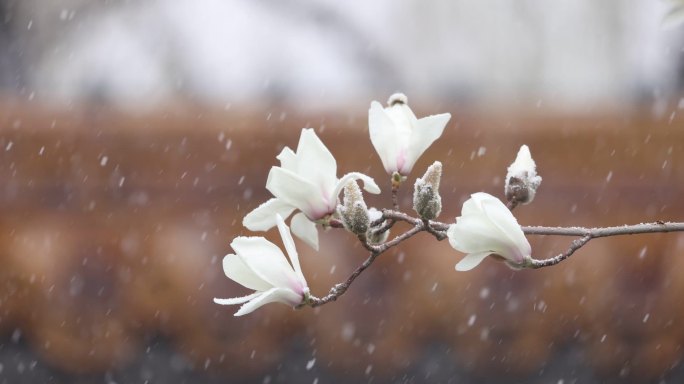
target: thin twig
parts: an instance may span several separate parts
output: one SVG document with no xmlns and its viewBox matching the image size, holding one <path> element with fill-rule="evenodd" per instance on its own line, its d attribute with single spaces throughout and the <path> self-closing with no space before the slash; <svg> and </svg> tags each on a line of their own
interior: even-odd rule
<svg viewBox="0 0 684 384">
<path fill-rule="evenodd" d="M 391 193 L 392 205 L 395 210 L 399 210 L 398 193 L 399 185 L 401 184 L 397 183 L 394 183 L 393 181 L 392 186 Z"/>
<path fill-rule="evenodd" d="M 311 295 L 298 307 L 305 306 L 317 307 L 336 300 L 346 292 L 355 279 L 373 263 L 377 257 L 391 248 L 419 233 L 424 231 L 430 233 L 438 240 L 442 240 L 447 237 L 446 233 L 450 224 L 413 217 L 396 209 L 392 210 L 383 210 L 381 218 L 371 223 L 371 227 L 379 227 L 372 230 L 380 233 L 390 229 L 397 222 L 402 221 L 412 225 L 411 229 L 382 244 L 369 244 L 365 236 L 358 236 L 361 243 L 370 253 L 368 258 L 343 282 L 332 287 L 327 295 L 321 298 Z M 592 239 L 611 236 L 684 231 L 684 222 L 658 222 L 606 227 L 589 228 L 583 227 L 553 227 L 533 226 L 521 227 L 523 232 L 527 235 L 549 235 L 578 237 L 565 252 L 551 258 L 541 260 L 533 259 L 526 264 L 527 268 L 536 269 L 555 265 L 568 258 Z M 395 193 L 393 188 L 393 198 Z"/>
<path fill-rule="evenodd" d="M 528 267 L 534 269 L 538 269 L 544 267 L 553 266 L 570 257 L 573 253 L 579 249 L 587 243 L 593 238 L 591 234 L 587 234 L 579 239 L 574 240 L 571 244 L 567 251 L 558 255 L 554 257 L 542 260 L 532 259 L 528 266 Z"/>
<path fill-rule="evenodd" d="M 433 228 L 430 221 L 426 219 L 423 219 L 423 225 L 426 231 L 431 234 L 439 241 L 440 241 L 444 240 L 447 236 L 446 232 L 444 231 L 437 230 Z"/>
<path fill-rule="evenodd" d="M 416 226 L 391 240 L 382 244 L 375 246 L 368 244 L 364 241 L 361 242 L 371 251 L 369 256 L 360 266 L 355 269 L 345 282 L 337 284 L 331 288 L 328 294 L 322 298 L 318 298 L 314 296 L 309 296 L 307 302 L 304 304 L 313 307 L 320 306 L 332 301 L 336 301 L 338 297 L 344 294 L 357 277 L 374 262 L 377 257 L 391 248 L 397 245 L 425 229 L 422 224 L 417 226 Z"/>
<path fill-rule="evenodd" d="M 684 231 L 684 222 L 666 222 L 659 221 L 651 223 L 644 223 L 633 225 L 626 225 L 620 226 L 592 228 L 578 227 L 548 227 L 536 226 L 522 227 L 523 232 L 528 235 L 546 235 L 569 236 L 583 236 L 590 235 L 594 238 L 623 235 L 627 235 L 651 233 L 660 233 Z"/>
</svg>

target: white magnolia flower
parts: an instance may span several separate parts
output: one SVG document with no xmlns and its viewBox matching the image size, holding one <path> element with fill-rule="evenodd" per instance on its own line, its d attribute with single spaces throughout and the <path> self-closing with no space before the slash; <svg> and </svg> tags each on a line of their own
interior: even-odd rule
<svg viewBox="0 0 684 384">
<path fill-rule="evenodd" d="M 508 208 L 498 199 L 486 193 L 479 192 L 474 194 L 463 204 L 461 216 L 457 218 L 456 223 L 451 225 L 447 232 L 451 246 L 457 250 L 468 254 L 456 266 L 456 270 L 463 271 L 469 270 L 475 267 L 486 257 L 492 254 L 500 256 L 511 266 L 515 268 L 524 267 L 531 259 L 531 247 L 517 221 Z"/>
<path fill-rule="evenodd" d="M 272 167 L 268 176 L 266 187 L 275 197 L 265 202 L 244 217 L 243 225 L 253 231 L 265 231 L 276 225 L 274 218 L 278 214 L 286 218 L 296 210 L 301 211 L 294 215 L 291 222 L 292 232 L 318 251 L 318 233 L 316 227 L 316 222 L 334 213 L 338 204 L 338 197 L 345 184 L 351 180 L 362 180 L 366 191 L 376 194 L 381 191 L 372 178 L 360 173 L 348 173 L 338 180 L 336 160 L 317 136 L 313 129 L 302 129 L 296 153 L 286 146 L 277 157 L 282 165 Z"/>
<path fill-rule="evenodd" d="M 274 244 L 262 237 L 238 237 L 232 241 L 231 246 L 236 254 L 228 254 L 223 260 L 223 269 L 227 277 L 246 287 L 257 291 L 252 294 L 242 297 L 223 299 L 214 298 L 214 302 L 223 305 L 243 304 L 235 314 L 236 317 L 248 314 L 266 304 L 273 302 L 280 302 L 293 306 L 300 304 L 309 293 L 309 289 L 301 269 L 297 252 L 289 229 L 285 224 L 281 216 L 277 215 L 275 219 L 287 253 L 292 264 L 290 265 L 281 250 Z"/>
<path fill-rule="evenodd" d="M 422 154 L 442 133 L 451 116 L 449 113 L 428 116 L 418 120 L 407 104 L 407 99 L 405 95 L 400 93 L 391 95 L 388 101 L 388 107 L 384 108 L 376 101 L 372 102 L 369 111 L 369 129 L 371 142 L 379 155 L 386 171 L 390 174 L 397 172 L 402 175 L 408 175 L 417 160 Z"/>
</svg>

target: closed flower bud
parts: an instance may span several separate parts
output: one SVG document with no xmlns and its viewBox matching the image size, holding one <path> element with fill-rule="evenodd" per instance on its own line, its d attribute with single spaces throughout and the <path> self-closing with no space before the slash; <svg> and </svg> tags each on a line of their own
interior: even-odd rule
<svg viewBox="0 0 684 384">
<path fill-rule="evenodd" d="M 428 220 L 436 218 L 440 213 L 442 208 L 441 197 L 439 194 L 439 187 L 442 171 L 442 163 L 437 161 L 429 167 L 423 177 L 416 180 L 414 188 L 413 204 L 414 210 L 418 213 L 421 218 Z"/>
<path fill-rule="evenodd" d="M 532 158 L 528 147 L 524 144 L 520 149 L 515 160 L 508 168 L 505 184 L 505 195 L 507 200 L 515 205 L 518 204 L 527 204 L 533 201 L 537 189 L 543 179 L 536 174 L 536 164 Z"/>
<path fill-rule="evenodd" d="M 388 239 L 390 230 L 389 229 L 382 232 L 377 232 L 372 228 L 366 233 L 367 239 L 368 244 L 379 244 L 384 242 Z M 371 223 L 379 221 L 382 217 L 382 212 L 373 207 L 368 209 L 369 216 Z"/>
<path fill-rule="evenodd" d="M 351 232 L 357 235 L 364 235 L 368 230 L 370 224 L 370 220 L 368 210 L 363 198 L 361 191 L 358 185 L 355 181 L 349 181 L 344 187 L 344 192 L 343 205 L 338 206 L 338 213 L 342 220 L 344 227 Z"/>
<path fill-rule="evenodd" d="M 374 245 L 383 243 L 388 240 L 390 230 L 389 229 L 382 232 L 368 231 L 366 241 L 367 239 L 368 244 Z"/>
</svg>

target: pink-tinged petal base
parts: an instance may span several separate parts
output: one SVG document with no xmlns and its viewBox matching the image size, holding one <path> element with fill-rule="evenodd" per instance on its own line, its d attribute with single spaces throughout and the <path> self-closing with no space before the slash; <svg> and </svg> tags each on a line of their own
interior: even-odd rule
<svg viewBox="0 0 684 384">
<path fill-rule="evenodd" d="M 277 167 L 272 167 L 267 179 L 266 188 L 278 199 L 296 208 L 305 213 L 309 217 L 315 219 L 331 210 L 330 209 L 329 196 L 324 196 L 321 189 L 321 186 L 315 185 L 308 180 L 301 176 L 283 168 Z"/>
</svg>

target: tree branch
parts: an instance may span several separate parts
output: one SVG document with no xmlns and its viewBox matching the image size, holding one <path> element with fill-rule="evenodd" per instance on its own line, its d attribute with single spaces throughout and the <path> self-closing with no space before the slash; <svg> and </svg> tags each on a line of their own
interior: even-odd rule
<svg viewBox="0 0 684 384">
<path fill-rule="evenodd" d="M 590 235 L 594 238 L 623 235 L 628 235 L 650 233 L 659 233 L 684 231 L 684 222 L 666 222 L 658 221 L 651 223 L 644 223 L 633 225 L 628 225 L 598 228 L 572 227 L 550 227 L 534 226 L 522 227 L 523 232 L 528 235 L 546 235 L 569 236 L 583 236 Z"/>
<path fill-rule="evenodd" d="M 377 257 L 391 248 L 423 231 L 430 233 L 438 240 L 444 240 L 447 236 L 446 232 L 451 224 L 413 217 L 401 211 L 385 209 L 382 213 L 382 217 L 371 224 L 372 230 L 380 233 L 390 229 L 397 222 L 401 221 L 410 224 L 412 228 L 390 240 L 380 244 L 369 244 L 365 236 L 359 236 L 360 243 L 370 252 L 369 257 L 343 282 L 332 287 L 327 295 L 321 298 L 309 295 L 299 307 L 306 306 L 317 307 L 336 300 L 346 292 L 355 279 L 371 265 Z M 619 226 L 590 228 L 584 227 L 555 227 L 533 226 L 520 227 L 526 235 L 574 236 L 579 238 L 573 241 L 568 249 L 563 253 L 551 258 L 539 260 L 531 259 L 525 267 L 536 269 L 555 265 L 568 258 L 592 239 L 603 237 L 651 233 L 659 233 L 684 231 L 684 222 L 658 222 Z M 393 187 L 393 203 L 396 197 L 396 191 Z M 334 223 L 331 227 L 338 227 Z"/>
<path fill-rule="evenodd" d="M 533 269 L 537 269 L 550 266 L 555 265 L 568 258 L 576 251 L 590 241 L 593 237 L 589 233 L 581 238 L 573 241 L 567 251 L 552 258 L 542 260 L 532 259 L 528 267 Z"/>
<path fill-rule="evenodd" d="M 418 233 L 426 230 L 421 220 L 419 224 L 391 240 L 381 244 L 377 245 L 368 244 L 364 238 L 359 237 L 363 246 L 371 252 L 368 258 L 357 268 L 352 273 L 343 283 L 335 284 L 327 295 L 320 298 L 310 295 L 303 305 L 308 305 L 314 308 L 336 300 L 346 292 L 349 287 L 360 274 L 373 264 L 376 258 L 389 249 L 410 238 L 414 235 Z"/>
</svg>

